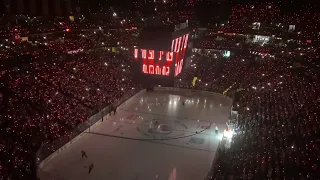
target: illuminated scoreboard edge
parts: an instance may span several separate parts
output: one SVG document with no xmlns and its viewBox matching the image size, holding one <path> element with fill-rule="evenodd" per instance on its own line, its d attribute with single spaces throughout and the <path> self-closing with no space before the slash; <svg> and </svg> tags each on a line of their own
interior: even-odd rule
<svg viewBox="0 0 320 180">
<path fill-rule="evenodd" d="M 175 77 L 181 73 L 187 48 L 189 39 L 189 33 L 183 35 L 172 40 L 171 47 L 171 51 L 166 51 L 150 49 L 144 49 L 134 48 L 134 57 L 135 61 L 139 61 L 141 64 L 141 72 L 145 74 L 150 74 L 164 76 L 168 76 L 172 75 L 173 72 Z"/>
</svg>

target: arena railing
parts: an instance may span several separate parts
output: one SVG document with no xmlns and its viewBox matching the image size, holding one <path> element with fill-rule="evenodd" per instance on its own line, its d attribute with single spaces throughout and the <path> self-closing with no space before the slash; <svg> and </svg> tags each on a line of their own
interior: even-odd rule
<svg viewBox="0 0 320 180">
<path fill-rule="evenodd" d="M 132 99 L 137 96 L 144 91 L 140 89 L 132 89 L 119 99 L 114 101 L 114 103 L 104 108 L 94 115 L 90 117 L 87 121 L 83 123 L 78 125 L 75 129 L 68 134 L 52 142 L 44 143 L 39 149 L 36 154 L 36 160 L 37 172 L 49 161 L 77 140 L 86 132 L 90 132 L 90 128 L 96 127 L 95 126 L 99 123 L 96 123 L 100 121 L 107 116 L 108 116 L 110 108 L 114 107 L 118 107 L 118 108 L 122 106 L 130 99 Z"/>
</svg>

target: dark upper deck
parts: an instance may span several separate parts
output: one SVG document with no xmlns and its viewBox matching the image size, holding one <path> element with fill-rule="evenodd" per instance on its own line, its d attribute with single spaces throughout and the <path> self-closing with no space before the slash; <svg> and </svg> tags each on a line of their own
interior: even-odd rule
<svg viewBox="0 0 320 180">
<path fill-rule="evenodd" d="M 174 25 L 170 25 L 164 22 L 162 22 L 156 19 L 146 23 L 147 24 L 145 28 L 141 31 L 139 36 L 138 41 L 139 48 L 150 49 L 158 50 L 162 50 L 166 51 L 171 49 L 171 46 L 172 40 L 185 34 L 190 32 L 189 28 L 184 24 Z"/>
</svg>

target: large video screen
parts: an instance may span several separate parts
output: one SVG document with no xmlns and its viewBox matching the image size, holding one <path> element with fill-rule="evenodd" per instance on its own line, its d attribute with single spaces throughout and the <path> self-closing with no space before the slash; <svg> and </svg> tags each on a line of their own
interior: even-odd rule
<svg viewBox="0 0 320 180">
<path fill-rule="evenodd" d="M 171 51 L 166 51 L 150 49 L 144 49 L 134 48 L 134 57 L 138 64 L 139 63 L 140 67 L 139 67 L 142 73 L 147 75 L 168 76 L 176 76 L 180 74 L 183 68 L 184 59 L 188 44 L 189 34 L 184 35 L 176 38 L 172 41 L 171 47 Z"/>
</svg>

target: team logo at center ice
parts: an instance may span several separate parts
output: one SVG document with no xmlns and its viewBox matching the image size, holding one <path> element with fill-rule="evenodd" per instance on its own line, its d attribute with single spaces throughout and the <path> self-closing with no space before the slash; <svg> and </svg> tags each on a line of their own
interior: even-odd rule
<svg viewBox="0 0 320 180">
<path fill-rule="evenodd" d="M 182 137 L 186 135 L 185 132 L 188 127 L 184 124 L 179 121 L 173 120 L 167 120 L 155 119 L 153 119 L 151 120 L 142 121 L 144 122 L 136 129 L 145 135 L 146 136 L 159 139 L 164 138 L 173 138 Z"/>
<path fill-rule="evenodd" d="M 172 132 L 173 128 L 168 124 L 163 124 L 163 122 L 156 120 L 153 122 L 152 123 L 152 124 L 148 130 L 149 133 L 156 134 L 154 133 L 161 134 L 170 134 Z"/>
</svg>

